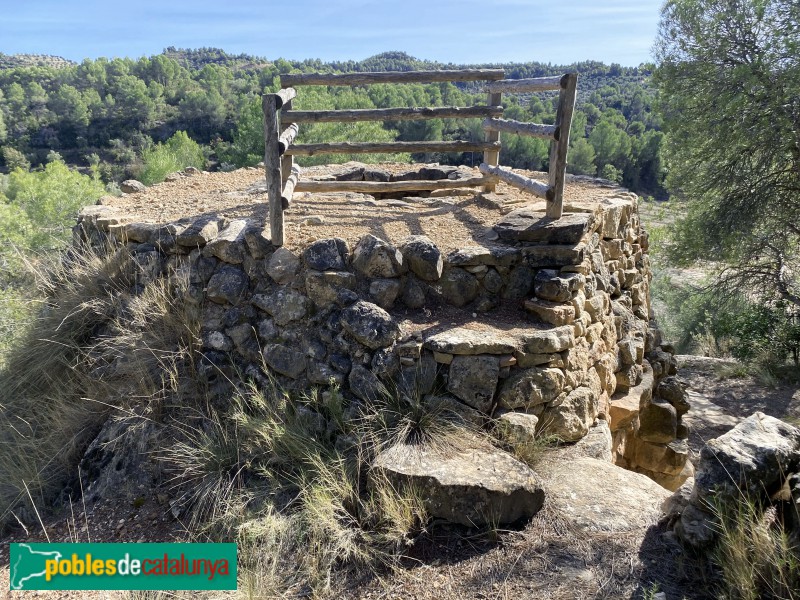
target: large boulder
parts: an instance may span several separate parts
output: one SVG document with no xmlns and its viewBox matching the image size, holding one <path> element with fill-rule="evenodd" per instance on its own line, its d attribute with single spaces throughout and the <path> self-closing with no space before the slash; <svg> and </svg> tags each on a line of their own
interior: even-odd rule
<svg viewBox="0 0 800 600">
<path fill-rule="evenodd" d="M 443 259 L 440 251 L 437 247 L 427 236 L 417 235 L 408 238 L 401 244 L 400 248 L 406 260 L 411 271 L 422 280 L 431 281 L 436 281 L 441 277 L 443 269 Z"/>
<path fill-rule="evenodd" d="M 497 356 L 488 355 L 468 356 L 457 355 L 453 359 L 449 370 L 448 391 L 472 407 L 485 413 L 491 408 L 499 375 L 499 360 Z"/>
<path fill-rule="evenodd" d="M 353 267 L 362 274 L 368 277 L 383 278 L 399 277 L 405 270 L 403 254 L 391 244 L 372 235 L 368 234 L 360 239 L 353 253 Z"/>
<path fill-rule="evenodd" d="M 501 525 L 531 518 L 543 505 L 545 494 L 538 477 L 530 468 L 510 455 L 490 446 L 449 452 L 411 445 L 397 445 L 381 453 L 375 461 L 369 480 L 373 486 L 384 476 L 397 491 L 412 485 L 424 499 L 429 515 L 466 526 Z"/>
</svg>

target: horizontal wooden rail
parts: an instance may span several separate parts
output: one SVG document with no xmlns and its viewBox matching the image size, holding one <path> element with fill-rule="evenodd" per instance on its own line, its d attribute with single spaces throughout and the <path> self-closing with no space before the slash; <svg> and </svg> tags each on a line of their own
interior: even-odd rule
<svg viewBox="0 0 800 600">
<path fill-rule="evenodd" d="M 451 82 L 484 81 L 496 81 L 504 78 L 504 69 L 467 69 L 459 70 L 418 71 L 396 72 L 372 72 L 337 74 L 322 73 L 292 74 L 281 75 L 281 87 L 307 85 L 347 86 L 386 83 L 428 83 Z"/>
<path fill-rule="evenodd" d="M 525 79 L 511 79 L 499 81 L 494 81 L 486 85 L 486 90 L 490 93 L 510 92 L 513 93 L 536 92 L 555 90 L 563 88 L 566 84 L 566 75 L 562 76 L 555 76 Z"/>
<path fill-rule="evenodd" d="M 329 192 L 345 192 L 376 193 L 418 191 L 482 186 L 488 183 L 496 181 L 495 177 L 475 177 L 453 180 L 446 179 L 438 180 L 418 180 L 387 182 L 350 181 L 299 181 L 293 191 L 318 193 Z"/>
<path fill-rule="evenodd" d="M 535 137 L 546 139 L 555 140 L 559 140 L 560 131 L 558 127 L 554 125 L 550 125 L 520 122 L 515 120 L 510 120 L 491 118 L 483 121 L 483 128 L 485 129 Z"/>
<path fill-rule="evenodd" d="M 401 108 L 365 109 L 331 110 L 287 111 L 281 112 L 281 117 L 284 122 L 306 123 L 330 122 L 385 121 L 448 118 L 467 118 L 496 117 L 503 114 L 503 106 L 474 106 L 472 107 L 423 107 Z"/>
<path fill-rule="evenodd" d="M 293 145 L 287 149 L 286 154 L 298 156 L 312 156 L 317 154 L 336 153 L 396 153 L 407 152 L 411 153 L 428 152 L 475 152 L 490 149 L 500 150 L 500 142 L 434 141 L 409 141 L 407 142 L 383 142 L 379 143 L 365 142 L 340 142 Z"/>
<path fill-rule="evenodd" d="M 479 169 L 482 174 L 489 176 L 493 176 L 510 185 L 524 191 L 528 192 L 545 199 L 552 200 L 553 195 L 553 191 L 549 185 L 540 182 L 523 176 L 497 166 L 491 166 L 485 163 L 481 163 Z"/>
<path fill-rule="evenodd" d="M 282 108 L 285 104 L 289 103 L 296 95 L 296 90 L 290 87 L 288 87 L 278 91 L 276 94 L 276 108 L 278 109 Z"/>
<path fill-rule="evenodd" d="M 283 132 L 280 136 L 279 141 L 279 147 L 280 155 L 284 155 L 291 145 L 298 134 L 299 128 L 296 123 L 291 123 Z"/>
<path fill-rule="evenodd" d="M 298 183 L 300 174 L 299 167 L 293 166 L 284 186 L 281 196 L 282 209 L 285 210 L 291 206 L 293 194 Z"/>
</svg>

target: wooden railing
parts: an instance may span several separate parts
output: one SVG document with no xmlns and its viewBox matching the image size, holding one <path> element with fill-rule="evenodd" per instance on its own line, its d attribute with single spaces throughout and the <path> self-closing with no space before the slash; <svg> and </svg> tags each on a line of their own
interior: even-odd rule
<svg viewBox="0 0 800 600">
<path fill-rule="evenodd" d="M 270 215 L 271 240 L 276 246 L 284 243 L 283 211 L 290 207 L 294 192 L 319 192 L 342 191 L 380 193 L 482 186 L 485 191 L 494 191 L 497 182 L 501 181 L 546 199 L 547 216 L 556 219 L 562 216 L 562 202 L 570 124 L 575 101 L 577 75 L 506 81 L 502 69 L 454 70 L 333 74 L 297 74 L 281 76 L 282 89 L 277 93 L 264 95 L 262 99 L 265 134 L 265 166 Z M 356 181 L 301 181 L 299 169 L 292 157 L 331 153 L 456 152 L 484 152 L 480 169 L 482 176 L 455 180 L 378 182 Z M 435 107 L 294 111 L 291 106 L 296 94 L 295 87 L 306 85 L 343 86 L 396 83 L 471 82 L 487 81 L 487 106 L 457 107 Z M 482 118 L 485 131 L 485 141 L 343 142 L 294 144 L 301 123 L 412 120 L 447 118 Z M 547 184 L 516 174 L 499 166 L 500 131 L 551 139 L 549 180 Z M 502 119 L 501 93 L 534 92 L 561 90 L 555 125 L 534 124 Z"/>
</svg>

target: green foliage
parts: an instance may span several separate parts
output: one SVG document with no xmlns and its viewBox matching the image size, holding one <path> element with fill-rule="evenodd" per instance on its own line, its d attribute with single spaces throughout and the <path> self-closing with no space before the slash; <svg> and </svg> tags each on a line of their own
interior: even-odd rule
<svg viewBox="0 0 800 600">
<path fill-rule="evenodd" d="M 24 154 L 11 146 L 6 146 L 2 148 L 2 157 L 5 164 L 9 171 L 13 171 L 19 169 L 26 171 L 30 168 L 30 163 Z"/>
<path fill-rule="evenodd" d="M 723 3 L 712 0 L 671 0 L 664 5 L 656 51 L 658 59 L 657 82 L 662 93 L 661 104 L 669 134 L 670 172 L 667 182 L 673 194 L 688 202 L 686 215 L 676 224 L 670 259 L 685 265 L 699 260 L 714 261 L 719 267 L 716 282 L 716 312 L 720 312 L 743 295 L 762 306 L 778 306 L 779 301 L 791 304 L 795 313 L 800 309 L 800 228 L 800 204 L 796 199 L 800 183 L 800 147 L 797 140 L 797 125 L 800 112 L 800 56 L 797 33 L 800 5 L 791 0 L 745 0 Z"/>
<path fill-rule="evenodd" d="M 101 183 L 68 167 L 61 160 L 53 160 L 41 171 L 28 172 L 18 169 L 9 174 L 6 195 L 6 207 L 0 215 L 5 222 L 0 229 L 0 236 L 19 243 L 26 249 L 43 249 L 59 245 L 66 240 L 78 210 L 85 205 L 93 204 L 105 191 Z"/>
<path fill-rule="evenodd" d="M 182 170 L 190 166 L 201 169 L 205 168 L 205 156 L 200 145 L 191 139 L 186 132 L 179 131 L 163 144 L 157 144 L 153 147 L 144 151 L 142 156 L 143 168 L 140 178 L 144 184 L 149 185 L 161 182 L 170 173 Z"/>
</svg>

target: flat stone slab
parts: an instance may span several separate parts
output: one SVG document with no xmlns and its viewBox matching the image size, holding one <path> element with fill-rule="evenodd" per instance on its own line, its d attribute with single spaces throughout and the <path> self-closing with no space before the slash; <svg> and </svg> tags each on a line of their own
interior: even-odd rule
<svg viewBox="0 0 800 600">
<path fill-rule="evenodd" d="M 383 452 L 377 457 L 370 475 L 372 482 L 378 476 L 386 476 L 397 491 L 408 485 L 414 486 L 425 500 L 426 507 L 432 516 L 468 526 L 482 526 L 488 524 L 508 524 L 533 517 L 543 505 L 545 494 L 539 478 L 530 468 L 507 453 L 490 446 L 450 452 L 440 452 L 409 445 L 397 445 Z"/>
<path fill-rule="evenodd" d="M 576 457 L 573 452 L 554 452 L 546 454 L 537 465 L 537 472 L 541 475 L 550 505 L 566 520 L 585 531 L 619 533 L 643 530 L 656 523 L 661 515 L 661 504 L 671 493 L 646 476 L 626 470 L 607 461 L 588 457 Z"/>
<path fill-rule="evenodd" d="M 595 216 L 591 213 L 579 213 L 565 214 L 558 220 L 547 217 L 546 213 L 526 208 L 522 208 L 508 214 L 493 227 L 501 240 L 512 242 L 524 242 L 554 244 L 565 244 L 574 245 L 581 241 L 595 224 Z"/>
<path fill-rule="evenodd" d="M 424 342 L 425 347 L 435 352 L 453 355 L 468 355 L 489 354 L 508 355 L 516 352 L 531 353 L 549 353 L 560 352 L 574 346 L 575 340 L 572 326 L 571 325 L 538 329 L 533 326 L 509 330 L 492 329 L 476 330 L 459 327 L 440 332 L 430 336 Z"/>
<path fill-rule="evenodd" d="M 616 431 L 626 427 L 639 415 L 640 409 L 651 401 L 654 384 L 652 367 L 646 366 L 643 370 L 641 382 L 636 386 L 631 388 L 626 392 L 617 392 L 610 398 L 609 417 L 611 430 Z"/>
</svg>

